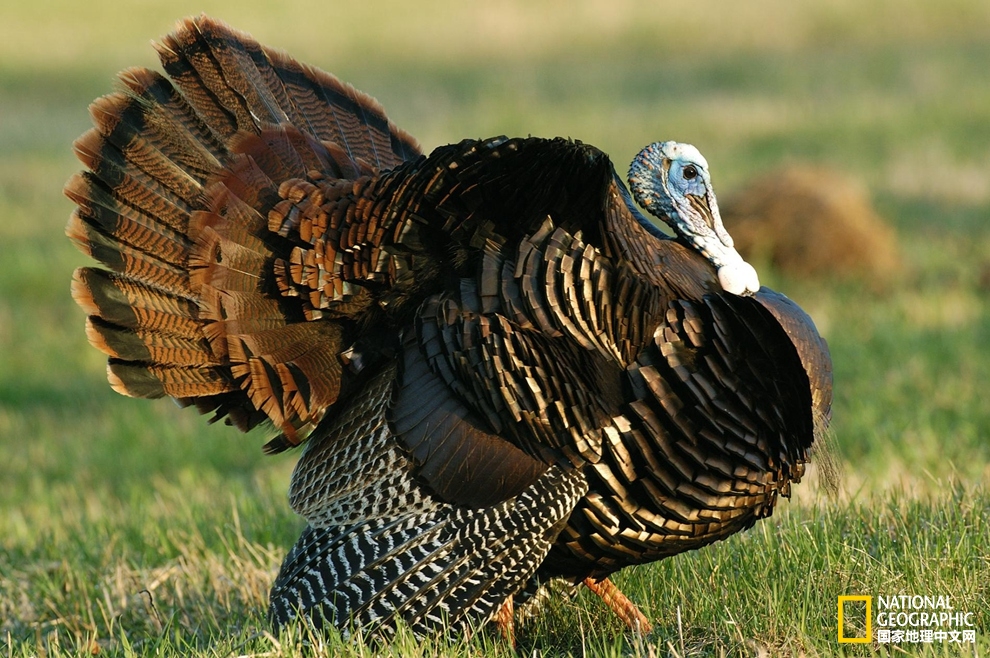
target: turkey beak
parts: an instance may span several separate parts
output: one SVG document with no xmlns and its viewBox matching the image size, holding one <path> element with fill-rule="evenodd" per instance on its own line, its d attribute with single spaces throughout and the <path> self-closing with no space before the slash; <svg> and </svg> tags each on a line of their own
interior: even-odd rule
<svg viewBox="0 0 990 658">
<path fill-rule="evenodd" d="M 709 183 L 706 187 L 706 192 L 704 196 L 696 195 L 688 195 L 688 199 L 696 211 L 703 219 L 708 228 L 712 230 L 724 246 L 729 249 L 735 248 L 733 240 L 724 227 L 721 218 L 716 198 L 713 190 Z"/>
</svg>

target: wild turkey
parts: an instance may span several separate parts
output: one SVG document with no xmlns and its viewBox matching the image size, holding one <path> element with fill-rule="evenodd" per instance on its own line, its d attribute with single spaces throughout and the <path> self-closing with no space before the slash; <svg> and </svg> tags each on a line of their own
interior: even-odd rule
<svg viewBox="0 0 990 658">
<path fill-rule="evenodd" d="M 556 578 L 586 582 L 631 619 L 643 619 L 605 578 L 611 573 L 720 540 L 766 517 L 804 471 L 809 449 L 831 413 L 831 367 L 827 348 L 809 317 L 785 297 L 760 286 L 755 271 L 739 257 L 722 226 L 705 159 L 692 146 L 654 143 L 636 157 L 629 176 L 634 199 L 678 234 L 670 239 L 637 210 L 607 156 L 591 146 L 563 139 L 505 138 L 466 140 L 423 155 L 414 139 L 391 123 L 375 100 L 206 16 L 183 21 L 157 48 L 167 77 L 143 68 L 123 71 L 119 89 L 90 106 L 95 127 L 77 140 L 74 149 L 88 169 L 69 180 L 64 192 L 78 205 L 66 230 L 71 240 L 107 268 L 80 268 L 74 275 L 72 294 L 86 312 L 90 343 L 109 355 L 108 377 L 114 390 L 133 397 L 170 397 L 245 430 L 268 422 L 281 432 L 265 448 L 273 453 L 307 441 L 292 478 L 290 503 L 310 524 L 285 560 L 271 593 L 270 618 L 276 629 L 295 616 L 387 636 L 400 619 L 418 633 L 482 623 Z"/>
</svg>

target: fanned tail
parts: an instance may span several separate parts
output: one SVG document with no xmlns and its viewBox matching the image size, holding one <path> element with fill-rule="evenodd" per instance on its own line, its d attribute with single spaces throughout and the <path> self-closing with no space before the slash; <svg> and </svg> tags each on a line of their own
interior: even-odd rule
<svg viewBox="0 0 990 658">
<path fill-rule="evenodd" d="M 279 295 L 272 268 L 290 258 L 292 240 L 269 231 L 268 213 L 278 201 L 281 182 L 317 171 L 322 176 L 350 178 L 393 167 L 420 154 L 415 140 L 389 122 L 379 103 L 330 75 L 299 63 L 206 16 L 185 20 L 157 46 L 163 66 L 171 80 L 148 69 L 128 69 L 119 76 L 120 90 L 94 102 L 90 110 L 95 127 L 75 141 L 75 152 L 88 170 L 71 178 L 64 191 L 77 205 L 65 231 L 79 248 L 108 268 L 80 268 L 74 275 L 72 295 L 88 314 L 87 331 L 91 343 L 109 356 L 108 378 L 117 392 L 138 397 L 170 396 L 247 430 L 268 419 L 294 444 L 297 434 L 317 423 L 340 389 L 341 327 L 330 321 L 306 322 L 298 302 Z"/>
</svg>

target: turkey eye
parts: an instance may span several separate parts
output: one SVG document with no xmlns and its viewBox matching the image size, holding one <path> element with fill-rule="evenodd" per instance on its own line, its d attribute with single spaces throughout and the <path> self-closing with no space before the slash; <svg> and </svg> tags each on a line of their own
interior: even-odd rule
<svg viewBox="0 0 990 658">
<path fill-rule="evenodd" d="M 683 177 L 687 180 L 691 180 L 697 177 L 698 173 L 697 168 L 693 165 L 689 164 L 683 168 Z"/>
</svg>

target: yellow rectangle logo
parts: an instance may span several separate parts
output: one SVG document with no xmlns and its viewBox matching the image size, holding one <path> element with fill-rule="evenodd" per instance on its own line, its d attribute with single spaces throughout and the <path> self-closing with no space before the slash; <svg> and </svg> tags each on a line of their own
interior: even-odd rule
<svg viewBox="0 0 990 658">
<path fill-rule="evenodd" d="M 860 595 L 838 596 L 838 643 L 868 643 L 872 641 L 872 597 Z M 865 637 L 846 637 L 844 633 L 844 604 L 851 601 L 865 603 Z"/>
</svg>

